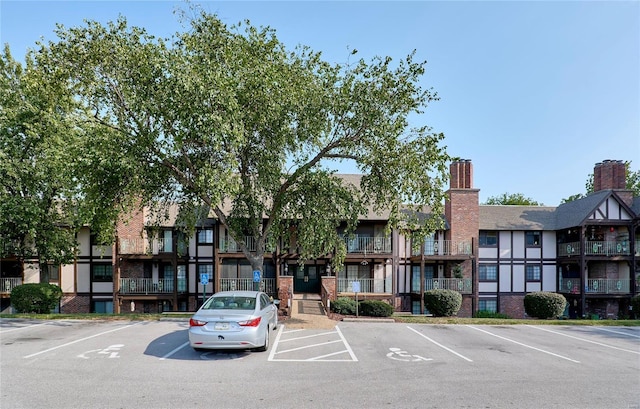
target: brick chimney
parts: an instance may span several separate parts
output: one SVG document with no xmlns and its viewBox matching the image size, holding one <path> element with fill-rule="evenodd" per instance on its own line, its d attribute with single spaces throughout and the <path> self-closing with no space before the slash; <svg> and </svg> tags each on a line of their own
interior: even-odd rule
<svg viewBox="0 0 640 409">
<path fill-rule="evenodd" d="M 627 205 L 631 206 L 633 199 L 633 191 L 626 189 L 626 170 L 625 163 L 620 160 L 604 160 L 604 161 L 595 165 L 594 170 L 594 179 L 593 188 L 594 192 L 605 190 L 615 190 Z"/>
<path fill-rule="evenodd" d="M 449 235 L 448 239 L 456 241 L 467 241 L 478 236 L 479 220 L 479 189 L 473 189 L 473 169 L 471 160 L 465 159 L 450 164 L 450 188 L 447 192 L 447 198 L 445 204 L 445 216 L 450 225 Z"/>
</svg>

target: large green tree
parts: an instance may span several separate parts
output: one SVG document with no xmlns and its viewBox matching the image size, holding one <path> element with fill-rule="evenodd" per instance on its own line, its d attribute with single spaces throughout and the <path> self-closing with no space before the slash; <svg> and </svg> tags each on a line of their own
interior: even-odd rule
<svg viewBox="0 0 640 409">
<path fill-rule="evenodd" d="M 510 194 L 508 193 L 503 193 L 502 195 L 489 197 L 485 203 L 482 204 L 489 205 L 521 205 L 542 206 L 542 204 L 538 202 L 531 198 L 525 196 L 521 193 Z"/>
<path fill-rule="evenodd" d="M 48 74 L 36 68 L 32 53 L 26 56 L 26 66 L 14 60 L 7 45 L 0 56 L 0 257 L 15 256 L 19 259 L 39 259 L 40 263 L 62 264 L 74 260 L 76 247 L 75 234 L 79 222 L 75 200 L 76 184 L 72 167 L 80 134 L 74 124 L 73 115 L 75 103 L 66 88 Z"/>
<path fill-rule="evenodd" d="M 132 205 L 135 199 L 146 205 L 171 202 L 180 205 L 181 224 L 192 229 L 205 212 L 213 212 L 237 242 L 255 270 L 262 270 L 265 249 L 270 237 L 287 237 L 294 228 L 302 259 L 333 253 L 335 267 L 341 263 L 347 250 L 336 228 L 342 224 L 352 228 L 369 209 L 390 212 L 389 224 L 424 234 L 437 228 L 442 219 L 416 217 L 428 205 L 433 214 L 441 214 L 449 156 L 440 144 L 445 137 L 426 126 L 408 128 L 408 116 L 420 114 L 429 102 L 438 99 L 434 92 L 419 85 L 426 63 L 413 61 L 413 53 L 397 63 L 388 58 L 329 65 L 319 54 L 301 45 L 289 51 L 270 28 L 257 28 L 246 22 L 227 27 L 214 15 L 199 11 L 184 31 L 167 40 L 154 37 L 142 28 L 129 26 L 123 17 L 106 25 L 91 21 L 80 27 L 58 29 L 59 40 L 41 46 L 39 61 L 41 69 L 63 79 L 91 114 L 91 135 L 86 136 L 93 153 L 84 157 L 82 180 L 86 197 L 94 205 L 93 220 L 112 238 L 113 218 L 120 208 Z M 357 185 L 346 184 L 335 173 L 340 163 L 354 163 L 362 177 Z M 254 252 L 244 246 L 244 236 L 252 236 L 257 244 Z M 103 214 L 98 203 L 111 211 Z"/>
<path fill-rule="evenodd" d="M 626 181 L 625 188 L 632 191 L 634 197 L 640 197 L 640 170 L 636 171 L 631 171 L 631 161 L 625 161 Z M 594 192 L 594 175 L 592 172 L 588 177 L 585 183 L 585 187 L 586 193 L 580 193 L 572 195 L 567 198 L 561 200 L 561 203 L 565 203 L 580 199 L 585 197 L 590 194 Z"/>
</svg>

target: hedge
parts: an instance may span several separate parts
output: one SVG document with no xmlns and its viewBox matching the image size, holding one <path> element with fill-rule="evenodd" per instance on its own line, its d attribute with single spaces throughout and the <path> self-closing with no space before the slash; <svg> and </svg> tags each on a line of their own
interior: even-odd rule
<svg viewBox="0 0 640 409">
<path fill-rule="evenodd" d="M 46 314 L 51 312 L 59 303 L 62 296 L 62 291 L 60 287 L 56 285 L 47 283 L 30 283 L 21 285 L 12 288 L 10 299 L 12 305 L 18 313 L 33 313 Z"/>
<path fill-rule="evenodd" d="M 392 306 L 386 302 L 379 300 L 365 300 L 359 303 L 359 310 L 360 314 L 364 316 L 381 317 L 388 317 L 392 315 L 394 311 Z"/>
<path fill-rule="evenodd" d="M 556 293 L 539 291 L 541 292 L 533 292 L 525 295 L 524 300 L 524 305 L 525 311 L 528 316 L 541 319 L 556 318 L 562 315 L 566 307 L 567 303 L 566 299 L 563 295 Z"/>
<path fill-rule="evenodd" d="M 424 292 L 424 299 L 425 307 L 435 316 L 440 316 L 444 317 L 453 316 L 457 314 L 462 304 L 462 295 L 457 291 L 446 289 L 435 289 Z"/>
</svg>

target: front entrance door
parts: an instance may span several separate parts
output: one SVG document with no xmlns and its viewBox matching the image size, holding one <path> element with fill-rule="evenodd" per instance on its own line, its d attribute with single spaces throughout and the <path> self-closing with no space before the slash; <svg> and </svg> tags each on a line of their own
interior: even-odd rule
<svg viewBox="0 0 640 409">
<path fill-rule="evenodd" d="M 318 272 L 320 268 L 317 266 L 296 266 L 296 270 L 294 284 L 294 292 L 299 293 L 319 293 L 320 287 L 320 280 Z"/>
</svg>

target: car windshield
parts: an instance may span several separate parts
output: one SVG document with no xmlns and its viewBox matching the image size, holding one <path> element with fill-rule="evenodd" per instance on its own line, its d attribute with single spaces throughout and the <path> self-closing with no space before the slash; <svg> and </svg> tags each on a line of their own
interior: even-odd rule
<svg viewBox="0 0 640 409">
<path fill-rule="evenodd" d="M 256 303 L 256 299 L 252 297 L 228 296 L 222 297 L 214 297 L 208 300 L 203 307 L 203 309 L 230 309 L 251 310 L 255 309 Z"/>
</svg>

